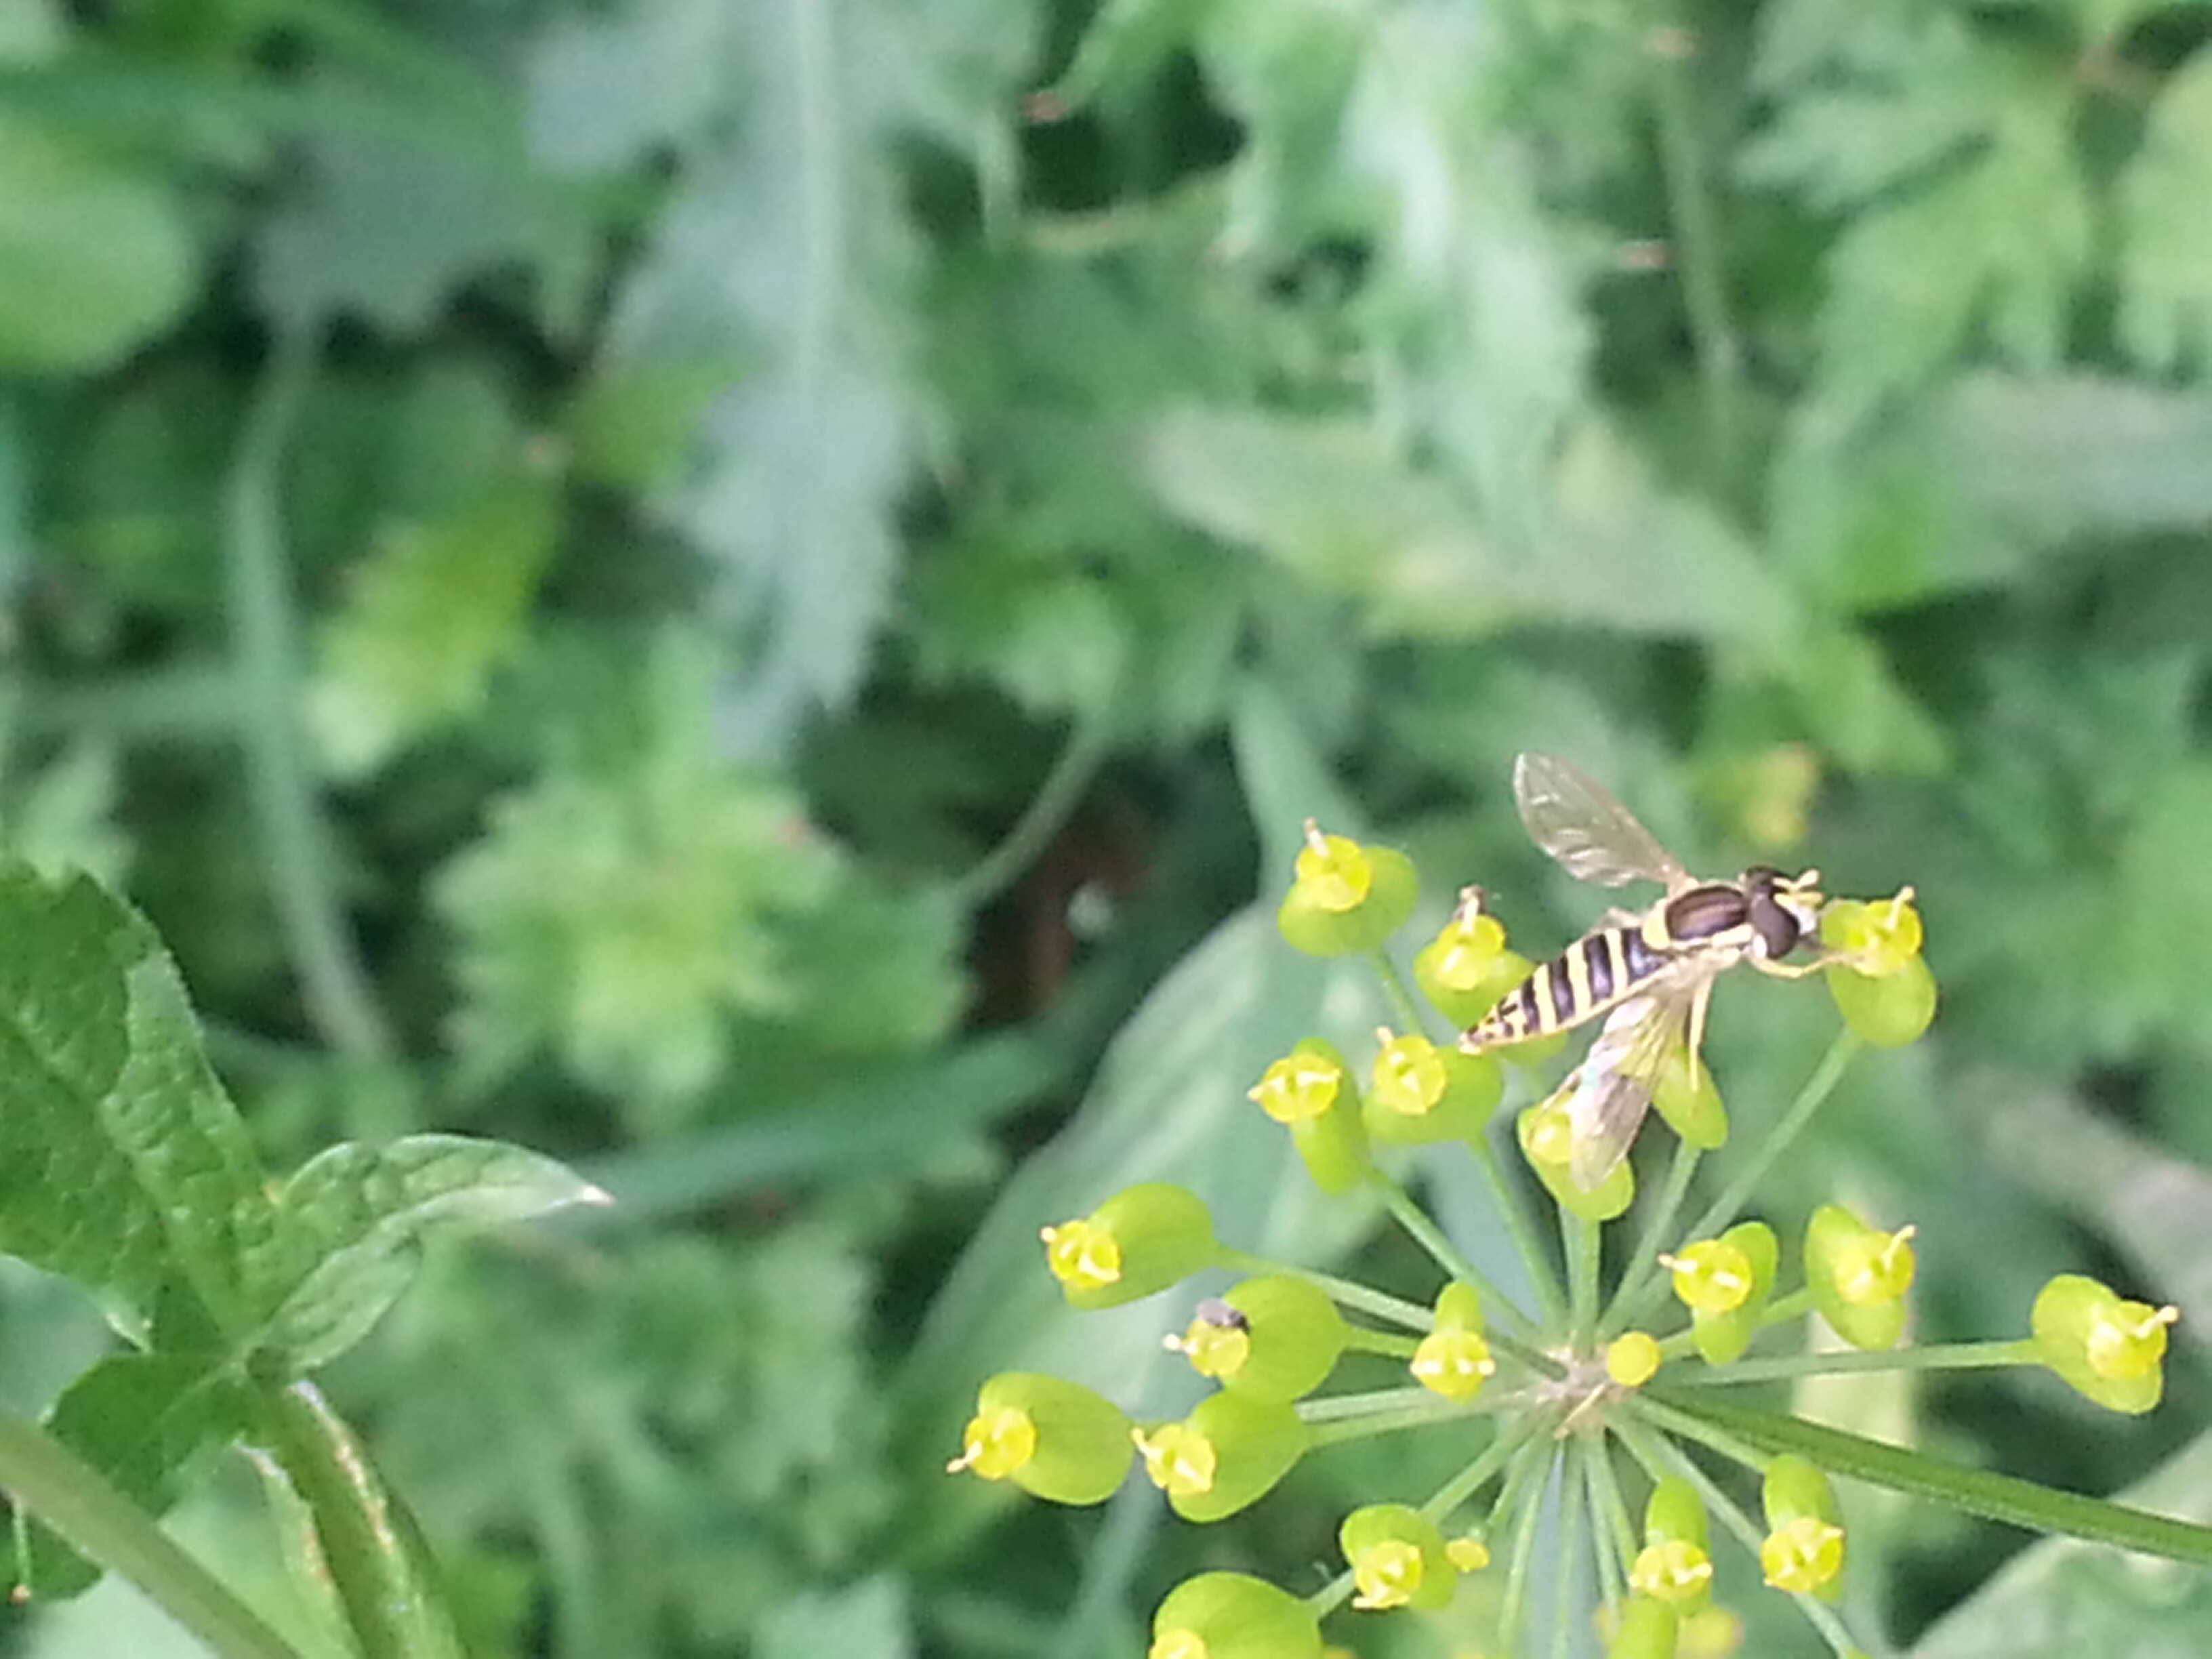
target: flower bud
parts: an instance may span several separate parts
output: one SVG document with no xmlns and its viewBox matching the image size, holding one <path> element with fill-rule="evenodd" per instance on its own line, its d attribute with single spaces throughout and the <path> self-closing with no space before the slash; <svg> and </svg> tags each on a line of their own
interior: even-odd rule
<svg viewBox="0 0 2212 1659">
<path fill-rule="evenodd" d="M 1771 1230 L 1761 1222 L 1747 1221 L 1730 1228 L 1717 1239 L 1693 1243 L 1661 1261 L 1671 1268 L 1674 1294 L 1692 1311 L 1693 1339 L 1701 1355 L 1711 1364 L 1725 1364 L 1740 1357 L 1757 1331 L 1771 1293 L 1778 1266 L 1778 1247 Z"/>
<path fill-rule="evenodd" d="M 1704 1607 L 1709 1601 L 1713 1570 L 1705 1513 L 1690 1484 L 1676 1476 L 1660 1480 L 1646 1505 L 1644 1528 L 1645 1545 L 1630 1570 L 1630 1587 L 1638 1593 L 1667 1603 L 1686 1616 Z"/>
<path fill-rule="evenodd" d="M 1183 1352 L 1200 1374 L 1217 1378 L 1224 1388 L 1259 1400 L 1289 1401 L 1307 1394 L 1328 1376 L 1345 1347 L 1348 1329 L 1328 1295 L 1303 1279 L 1280 1275 L 1246 1279 L 1231 1289 L 1224 1297 L 1203 1303 L 1183 1335 L 1166 1339 L 1169 1348 Z"/>
<path fill-rule="evenodd" d="M 1420 1035 L 1394 1036 L 1385 1029 L 1376 1034 L 1381 1045 L 1373 1064 L 1371 1085 L 1364 1103 L 1364 1121 L 1371 1139 L 1391 1145 L 1423 1144 L 1472 1138 L 1482 1133 L 1503 1095 L 1503 1071 L 1494 1056 L 1466 1054 L 1456 1048 L 1441 1049 Z"/>
<path fill-rule="evenodd" d="M 1435 939 L 1416 953 L 1413 963 L 1414 980 L 1431 1003 L 1457 1026 L 1474 1025 L 1508 992 L 1528 976 L 1534 964 L 1506 946 L 1505 928 L 1482 908 L 1481 889 L 1471 887 L 1462 890 L 1458 907 Z"/>
<path fill-rule="evenodd" d="M 1118 1407 L 1083 1386 L 1043 1374 L 1010 1372 L 993 1376 L 979 1390 L 977 1410 L 963 1433 L 962 1455 L 947 1465 L 948 1472 L 970 1471 L 984 1480 L 1010 1479 L 1031 1494 L 1054 1502 L 1079 1505 L 1100 1503 L 1119 1486 L 1130 1461 L 1131 1423 Z"/>
<path fill-rule="evenodd" d="M 1907 1316 L 1905 1297 L 1915 1273 L 1915 1258 L 1910 1242 L 1915 1230 L 1909 1225 L 1892 1234 L 1869 1226 L 1840 1206 L 1828 1205 L 1817 1209 L 1808 1224 L 1805 1251 L 1808 1281 L 1815 1305 L 1827 1323 L 1847 1342 L 1861 1349 L 1885 1349 L 1893 1346 L 1903 1334 Z"/>
<path fill-rule="evenodd" d="M 1607 1221 L 1626 1212 L 1634 1200 L 1634 1176 L 1628 1160 L 1623 1158 L 1595 1188 L 1585 1190 L 1576 1185 L 1571 1173 L 1573 1133 L 1569 1105 L 1575 1084 L 1571 1078 L 1568 1085 L 1539 1104 L 1524 1109 L 1516 1119 L 1516 1136 L 1524 1158 L 1556 1202 L 1580 1219 Z"/>
<path fill-rule="evenodd" d="M 1796 1455 L 1784 1454 L 1771 1460 L 1763 1481 L 1763 1504 L 1769 1529 L 1759 1552 L 1766 1583 L 1778 1588 L 1833 1601 L 1839 1593 L 1838 1579 L 1845 1558 L 1845 1538 L 1839 1510 L 1826 1475 L 1814 1465 Z"/>
<path fill-rule="evenodd" d="M 1309 819 L 1304 846 L 1297 857 L 1295 878 L 1278 912 L 1278 927 L 1287 942 L 1306 954 L 1325 957 L 1361 953 L 1379 946 L 1411 914 L 1417 894 L 1417 879 L 1411 861 L 1395 849 L 1364 846 L 1344 836 L 1325 834 Z"/>
<path fill-rule="evenodd" d="M 1936 983 L 1921 956 L 1922 925 L 1908 887 L 1889 900 L 1870 903 L 1847 900 L 1831 901 L 1821 912 L 1821 943 L 1834 957 L 1825 973 L 1831 994 L 1847 1024 L 1865 1041 L 1878 1047 L 1901 1046 L 1919 1037 L 1933 1018 L 1937 996 Z"/>
<path fill-rule="evenodd" d="M 1472 1401 L 1497 1367 L 1482 1334 L 1483 1323 L 1478 1295 L 1471 1285 L 1456 1281 L 1446 1285 L 1437 1300 L 1433 1328 L 1419 1343 L 1409 1364 L 1409 1371 L 1425 1388 L 1456 1404 Z"/>
<path fill-rule="evenodd" d="M 1218 1520 L 1257 1501 L 1286 1474 L 1308 1446 L 1311 1433 L 1289 1403 L 1256 1400 L 1225 1391 L 1207 1397 L 1182 1420 L 1130 1431 L 1151 1479 L 1168 1494 L 1170 1504 L 1183 1519 L 1201 1522 Z"/>
<path fill-rule="evenodd" d="M 1186 1188 L 1171 1183 L 1151 1182 L 1133 1186 L 1111 1197 L 1090 1216 L 1042 1229 L 1048 1264 L 1070 1305 L 1085 1311 L 1112 1307 L 1152 1294 L 1216 1261 L 1218 1252 L 1205 1203 Z"/>
<path fill-rule="evenodd" d="M 1301 1599 L 1258 1578 L 1237 1573 L 1214 1571 L 1196 1576 L 1172 1589 L 1155 1613 L 1148 1659 L 1320 1659 L 1323 1649 L 1316 1620 Z"/>
<path fill-rule="evenodd" d="M 2162 1366 L 2169 1327 L 2179 1317 L 2178 1309 L 2124 1299 L 2100 1282 L 2081 1275 L 2063 1274 L 2053 1278 L 2038 1296 L 2031 1316 L 2034 1340 L 2040 1361 L 2084 1396 L 2110 1409 L 2136 1415 L 2154 1408 L 2162 1395 Z"/>
<path fill-rule="evenodd" d="M 1273 1063 L 1249 1094 L 1270 1116 L 1289 1126 L 1296 1148 L 1311 1178 L 1323 1191 L 1337 1195 L 1353 1188 L 1373 1170 L 1358 1093 L 1341 1056 L 1333 1046 L 1319 1039 L 1303 1039 L 1288 1055 Z"/>
<path fill-rule="evenodd" d="M 1680 1620 L 1675 1610 L 1666 1603 L 1644 1595 L 1631 1595 L 1622 1610 L 1618 1627 L 1606 1650 L 1607 1659 L 1675 1659 Z"/>
<path fill-rule="evenodd" d="M 1638 1388 L 1650 1380 L 1661 1366 L 1663 1357 L 1659 1342 L 1647 1332 L 1632 1329 L 1609 1343 L 1606 1351 L 1605 1364 L 1609 1378 L 1622 1388 Z"/>
<path fill-rule="evenodd" d="M 1408 1606 L 1433 1610 L 1449 1601 L 1458 1577 L 1443 1536 L 1436 1525 L 1410 1507 L 1399 1504 L 1377 1504 L 1362 1507 L 1348 1516 L 1340 1528 L 1340 1544 L 1352 1571 L 1356 1592 L 1352 1604 L 1358 1608 L 1381 1610 Z"/>
</svg>

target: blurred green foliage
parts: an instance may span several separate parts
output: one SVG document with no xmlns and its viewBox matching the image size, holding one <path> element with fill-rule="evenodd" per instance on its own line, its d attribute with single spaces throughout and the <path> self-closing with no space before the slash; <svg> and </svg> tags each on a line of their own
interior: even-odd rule
<svg viewBox="0 0 2212 1659">
<path fill-rule="evenodd" d="M 0 6 L 0 830 L 34 861 L 118 875 L 171 940 L 264 1150 L 286 1166 L 334 1138 L 465 1125 L 580 1159 L 625 1203 L 590 1229 L 452 1258 L 333 1381 L 443 1552 L 481 1654 L 1117 1653 L 1178 1571 L 1244 1559 L 1127 1496 L 1097 1522 L 1009 1511 L 935 1474 L 981 1376 L 1036 1361 L 1159 1410 L 1176 1400 L 1153 1309 L 1068 1327 L 1036 1269 L 1035 1231 L 1139 1176 L 1198 1185 L 1251 1246 L 1319 1258 L 1358 1243 L 1368 1218 L 1315 1203 L 1241 1094 L 1282 1042 L 1377 1013 L 1266 935 L 1299 817 L 1381 830 L 1492 892 L 1526 947 L 1562 942 L 1599 908 L 1541 866 L 1505 800 L 1514 751 L 1557 749 L 1605 780 L 1696 866 L 1816 860 L 1839 891 L 1918 884 L 1946 1004 L 1929 1049 L 1869 1066 L 1768 1200 L 1778 1224 L 1833 1196 L 1920 1225 L 1928 1335 L 2018 1330 L 2035 1285 L 2100 1240 L 2120 1280 L 2185 1308 L 2168 1413 L 2120 1425 L 2035 1382 L 1948 1382 L 1881 1406 L 1883 1431 L 2097 1492 L 2147 1473 L 2203 1414 L 2208 1209 L 2142 1202 L 2212 1159 L 2212 21 L 2185 5 L 1333 0 L 216 0 Z M 1862 1592 L 1901 1643 L 1972 1590 L 2011 1540 L 1910 1510 L 1883 1511 Z M 1819 1012 L 1781 987 L 1729 987 L 1711 1049 L 1738 1115 L 1778 1109 L 1822 1041 Z M 1261 1560 L 1326 1559 L 1335 1517 L 1400 1481 L 1395 1446 L 1316 1458 L 1267 1511 Z M 9 1280 L 0 1367 L 21 1395 L 92 1318 Z"/>
</svg>

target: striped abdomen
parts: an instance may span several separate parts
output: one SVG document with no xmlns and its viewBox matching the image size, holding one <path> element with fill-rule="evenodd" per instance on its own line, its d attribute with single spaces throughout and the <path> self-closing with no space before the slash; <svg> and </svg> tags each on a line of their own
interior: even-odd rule
<svg viewBox="0 0 2212 1659">
<path fill-rule="evenodd" d="M 1476 1050 L 1540 1038 L 1576 1026 L 1616 1007 L 1677 957 L 1674 953 L 1653 950 L 1638 924 L 1597 929 L 1574 943 L 1558 957 L 1540 965 L 1462 1038 L 1462 1048 Z"/>
</svg>

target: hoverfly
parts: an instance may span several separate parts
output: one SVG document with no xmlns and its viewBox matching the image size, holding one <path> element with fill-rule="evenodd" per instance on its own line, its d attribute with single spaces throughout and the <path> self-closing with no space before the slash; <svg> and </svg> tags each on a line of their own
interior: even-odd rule
<svg viewBox="0 0 2212 1659">
<path fill-rule="evenodd" d="M 1732 881 L 1698 881 L 1609 793 L 1573 765 L 1553 755 L 1526 751 L 1516 758 L 1514 787 L 1519 814 L 1533 841 L 1577 878 L 1611 888 L 1644 879 L 1664 885 L 1666 898 L 1640 915 L 1618 910 L 1533 973 L 1459 1039 L 1462 1049 L 1477 1054 L 1551 1036 L 1606 1016 L 1605 1028 L 1569 1085 L 1572 1180 L 1584 1190 L 1600 1184 L 1628 1152 L 1670 1052 L 1683 1043 L 1695 1076 L 1711 987 L 1722 972 L 1741 962 L 1778 977 L 1796 978 L 1822 965 L 1783 961 L 1799 944 L 1815 939 L 1823 898 L 1815 869 L 1792 878 L 1769 866 L 1753 866 Z"/>
</svg>

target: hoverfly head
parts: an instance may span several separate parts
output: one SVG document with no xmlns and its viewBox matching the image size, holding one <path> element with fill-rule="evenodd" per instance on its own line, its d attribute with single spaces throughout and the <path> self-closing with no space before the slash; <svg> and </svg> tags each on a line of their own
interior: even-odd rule
<svg viewBox="0 0 2212 1659">
<path fill-rule="evenodd" d="M 1772 866 L 1755 866 L 1745 871 L 1741 883 L 1748 902 L 1748 917 L 1759 935 L 1764 953 L 1770 961 L 1785 956 L 1803 939 L 1815 935 L 1824 900 L 1819 870 L 1808 870 L 1792 878 Z"/>
</svg>

